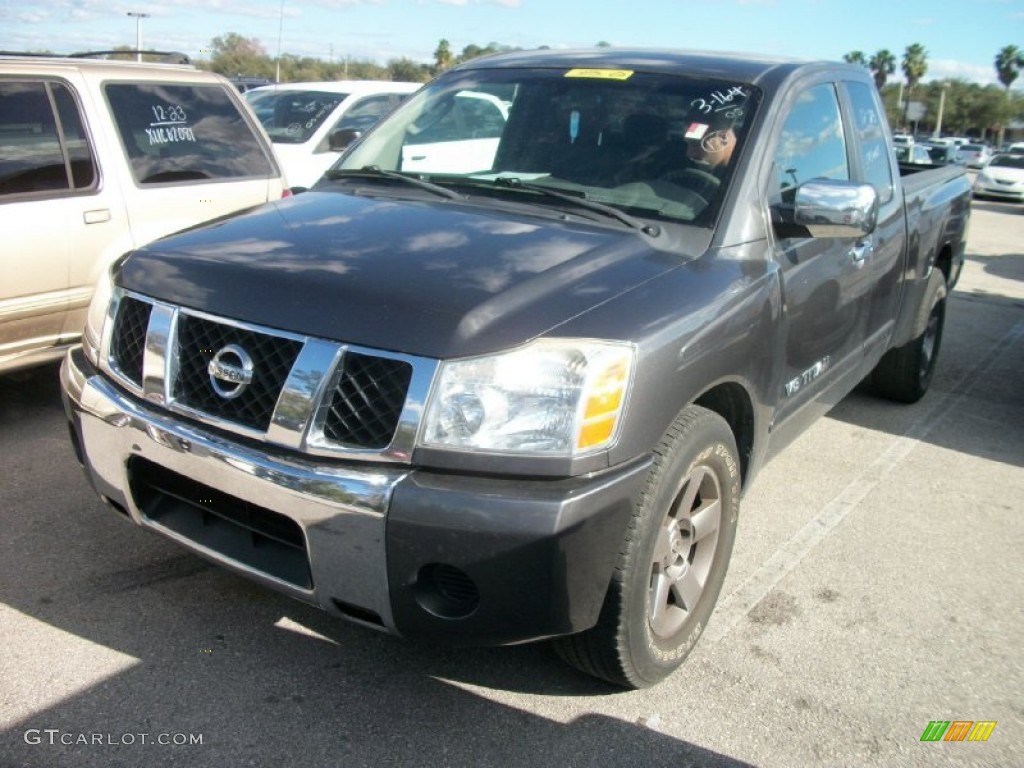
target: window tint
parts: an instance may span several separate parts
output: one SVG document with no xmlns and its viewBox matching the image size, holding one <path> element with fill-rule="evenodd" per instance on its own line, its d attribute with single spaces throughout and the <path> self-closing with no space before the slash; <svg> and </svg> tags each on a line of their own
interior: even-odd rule
<svg viewBox="0 0 1024 768">
<path fill-rule="evenodd" d="M 45 83 L 41 82 L 0 82 L 0 195 L 67 190 L 69 186 L 67 172 Z"/>
<path fill-rule="evenodd" d="M 882 122 L 883 118 L 878 112 L 874 95 L 874 88 L 862 83 L 848 83 L 847 86 L 853 108 L 855 129 L 861 152 L 865 180 L 874 186 L 881 202 L 886 202 L 891 199 L 893 182 L 889 154 Z"/>
<path fill-rule="evenodd" d="M 93 185 L 96 179 L 96 168 L 92 152 L 85 133 L 78 108 L 70 91 L 65 85 L 53 84 L 52 90 L 62 128 L 65 145 L 70 162 L 74 189 L 88 188 Z"/>
<path fill-rule="evenodd" d="M 206 180 L 272 176 L 273 170 L 260 142 L 225 90 L 219 85 L 167 85 L 144 83 L 105 85 L 105 91 L 136 181 L 141 185 L 188 180 Z"/>
<path fill-rule="evenodd" d="M 795 102 L 785 123 L 775 155 L 773 202 L 791 202 L 797 185 L 816 178 L 826 178 L 836 180 L 850 180 L 845 138 L 835 91 L 830 83 L 814 87 L 801 94 Z"/>
</svg>

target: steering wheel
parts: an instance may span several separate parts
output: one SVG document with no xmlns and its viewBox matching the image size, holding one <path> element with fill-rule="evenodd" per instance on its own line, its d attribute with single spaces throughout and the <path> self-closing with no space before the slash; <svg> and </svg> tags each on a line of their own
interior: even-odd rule
<svg viewBox="0 0 1024 768">
<path fill-rule="evenodd" d="M 697 186 L 703 191 L 712 192 L 718 188 L 721 182 L 719 178 L 710 172 L 699 168 L 687 168 L 683 169 L 670 171 L 660 177 L 661 180 L 670 182 L 686 186 Z"/>
</svg>

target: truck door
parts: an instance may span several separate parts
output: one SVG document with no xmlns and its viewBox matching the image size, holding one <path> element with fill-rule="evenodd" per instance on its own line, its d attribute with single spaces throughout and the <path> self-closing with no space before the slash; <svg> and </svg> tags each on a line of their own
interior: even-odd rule
<svg viewBox="0 0 1024 768">
<path fill-rule="evenodd" d="M 782 332 L 777 353 L 777 408 L 772 430 L 798 412 L 809 419 L 817 416 L 836 402 L 848 389 L 840 384 L 847 383 L 855 376 L 862 359 L 870 265 L 870 248 L 852 238 L 815 238 L 795 236 L 776 226 L 773 251 L 781 272 L 783 307 Z M 767 200 L 771 209 L 780 210 L 792 203 L 798 185 L 813 179 L 851 180 L 849 144 L 842 120 L 835 84 L 826 82 L 801 89 L 790 101 L 775 143 Z"/>
<path fill-rule="evenodd" d="M 902 196 L 895 193 L 895 160 L 884 131 L 884 115 L 878 103 L 877 90 L 863 82 L 847 82 L 843 84 L 848 96 L 851 130 L 859 159 L 859 180 L 872 184 L 877 191 L 880 205 L 876 230 L 870 237 L 870 289 L 866 321 L 865 352 L 868 360 L 875 360 L 886 350 L 894 327 L 899 299 L 900 278 L 906 246 L 906 221 Z"/>
</svg>

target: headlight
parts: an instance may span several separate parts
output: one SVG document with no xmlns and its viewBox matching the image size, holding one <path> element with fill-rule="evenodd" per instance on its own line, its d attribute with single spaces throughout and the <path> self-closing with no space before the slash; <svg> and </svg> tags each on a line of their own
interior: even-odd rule
<svg viewBox="0 0 1024 768">
<path fill-rule="evenodd" d="M 426 446 L 491 452 L 569 456 L 592 453 L 609 446 L 617 436 L 619 420 L 626 401 L 634 359 L 634 348 L 627 344 L 595 341 L 543 340 L 506 354 L 442 363 L 427 409 L 422 444 Z"/>
<path fill-rule="evenodd" d="M 112 268 L 103 271 L 95 287 L 93 296 L 88 309 L 83 335 L 83 349 L 88 359 L 96 366 L 99 362 L 99 353 L 103 336 L 103 330 L 113 292 Z"/>
</svg>

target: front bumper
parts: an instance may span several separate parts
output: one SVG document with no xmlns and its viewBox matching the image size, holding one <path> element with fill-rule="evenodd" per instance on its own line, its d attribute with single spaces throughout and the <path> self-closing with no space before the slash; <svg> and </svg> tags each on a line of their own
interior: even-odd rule
<svg viewBox="0 0 1024 768">
<path fill-rule="evenodd" d="M 1014 185 L 1006 185 L 995 183 L 976 182 L 973 187 L 973 195 L 977 197 L 997 198 L 999 199 L 1020 202 L 1024 202 L 1024 187 L 1018 184 Z"/>
<path fill-rule="evenodd" d="M 456 643 L 504 644 L 578 632 L 596 623 L 629 517 L 649 465 L 647 460 L 588 476 L 550 480 L 454 475 L 401 466 L 325 460 L 278 452 L 189 423 L 125 393 L 93 368 L 79 348 L 66 356 L 61 373 L 65 407 L 76 452 L 93 487 L 106 501 L 137 524 L 160 533 L 224 567 L 336 615 L 397 634 Z"/>
</svg>

